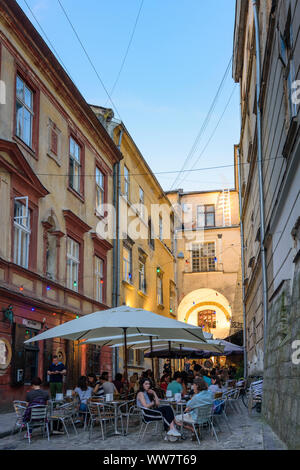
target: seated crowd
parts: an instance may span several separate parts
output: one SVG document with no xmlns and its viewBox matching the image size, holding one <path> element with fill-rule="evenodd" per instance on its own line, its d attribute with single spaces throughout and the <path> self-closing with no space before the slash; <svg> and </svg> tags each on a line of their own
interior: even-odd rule
<svg viewBox="0 0 300 470">
<path fill-rule="evenodd" d="M 200 405 L 213 404 L 214 399 L 220 396 L 226 389 L 230 377 L 234 371 L 223 368 L 215 368 L 208 371 L 195 363 L 192 370 L 176 372 L 172 376 L 167 362 L 164 368 L 164 373 L 158 383 L 155 382 L 153 372 L 149 369 L 143 372 L 140 377 L 135 372 L 126 383 L 121 373 L 116 374 L 115 380 L 110 381 L 108 372 L 102 372 L 101 376 L 97 378 L 93 372 L 79 378 L 77 387 L 72 391 L 73 397 L 78 397 L 79 405 L 79 413 L 82 427 L 84 416 L 88 410 L 88 400 L 92 398 L 104 398 L 107 393 L 115 396 L 128 396 L 135 397 L 137 407 L 148 409 L 147 414 L 149 420 L 155 419 L 155 414 L 158 410 L 163 416 L 165 431 L 170 435 L 181 436 L 175 426 L 184 426 L 192 430 L 191 424 L 196 417 L 193 408 Z M 48 404 L 49 393 L 41 389 L 41 378 L 35 377 L 32 381 L 32 390 L 26 394 L 27 409 L 24 416 L 24 423 L 30 419 L 30 407 L 39 404 Z M 181 397 L 187 399 L 185 414 L 175 416 L 172 407 L 167 404 L 161 405 L 159 400 L 169 395 L 170 391 L 173 397 L 177 394 L 181 394 Z"/>
</svg>

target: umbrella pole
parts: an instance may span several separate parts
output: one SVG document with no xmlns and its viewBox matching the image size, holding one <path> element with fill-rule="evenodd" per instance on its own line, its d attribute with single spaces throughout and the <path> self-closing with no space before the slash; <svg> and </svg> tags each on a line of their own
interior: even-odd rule
<svg viewBox="0 0 300 470">
<path fill-rule="evenodd" d="M 152 365 L 152 369 L 154 380 L 155 380 L 154 362 L 153 353 L 153 347 L 152 336 L 149 337 L 150 341 L 150 345 L 151 355 Z"/>
<path fill-rule="evenodd" d="M 169 350 L 170 364 L 171 376 L 173 375 L 172 372 L 172 366 L 171 351 L 171 343 L 172 342 L 168 341 Z"/>
<path fill-rule="evenodd" d="M 124 378 L 126 386 L 126 396 L 128 399 L 128 363 L 127 344 L 127 328 L 123 328 L 124 336 L 125 358 L 124 356 Z"/>
<path fill-rule="evenodd" d="M 182 372 L 182 356 L 181 358 L 182 354 L 182 344 L 178 345 L 180 346 L 180 368 Z"/>
</svg>

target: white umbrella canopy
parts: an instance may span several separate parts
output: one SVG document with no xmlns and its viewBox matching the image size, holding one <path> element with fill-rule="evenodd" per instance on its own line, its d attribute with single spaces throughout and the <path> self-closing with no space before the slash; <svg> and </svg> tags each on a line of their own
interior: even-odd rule
<svg viewBox="0 0 300 470">
<path fill-rule="evenodd" d="M 103 336 L 113 336 L 126 332 L 126 334 L 148 334 L 158 336 L 162 335 L 166 336 L 170 339 L 175 339 L 179 336 L 183 339 L 193 339 L 206 341 L 202 332 L 202 328 L 165 317 L 143 309 L 124 306 L 114 308 L 95 312 L 91 314 L 85 315 L 78 319 L 72 320 L 63 324 L 50 329 L 26 341 L 28 343 L 58 337 L 73 340 L 78 340 L 95 338 Z"/>
<path fill-rule="evenodd" d="M 169 342 L 172 349 L 189 348 L 209 351 L 222 353 L 225 347 L 217 344 L 218 343 L 211 344 L 201 341 L 193 341 L 178 339 L 174 339 L 170 340 L 165 338 L 158 338 L 153 340 L 152 338 L 153 350 L 158 348 L 165 347 L 169 347 Z M 135 341 L 130 340 L 127 342 L 127 346 L 133 349 L 137 349 L 146 350 L 150 349 L 149 344 L 149 340 L 144 339 Z M 118 342 L 109 344 L 110 347 L 123 347 L 125 342 L 117 343 Z M 88 340 L 87 343 L 99 344 L 92 340 Z"/>
<path fill-rule="evenodd" d="M 121 347 L 124 346 L 124 334 L 120 335 L 115 336 L 94 338 L 84 340 L 80 342 L 80 345 L 91 344 L 101 346 L 111 346 L 116 344 Z M 141 343 L 147 342 L 149 343 L 150 338 L 157 339 L 159 335 L 154 335 L 142 333 L 143 334 L 127 334 L 126 336 L 131 345 L 137 342 L 143 342 Z M 129 343 L 127 341 L 127 346 Z"/>
</svg>

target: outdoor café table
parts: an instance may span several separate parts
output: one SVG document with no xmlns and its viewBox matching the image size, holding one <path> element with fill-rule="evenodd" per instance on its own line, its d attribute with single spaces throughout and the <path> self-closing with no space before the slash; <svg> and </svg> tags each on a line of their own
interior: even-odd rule
<svg viewBox="0 0 300 470">
<path fill-rule="evenodd" d="M 120 435 L 123 434 L 119 432 L 117 428 L 118 416 L 118 407 L 123 404 L 126 403 L 126 400 L 115 400 L 111 401 L 104 401 L 103 404 L 112 405 L 114 408 L 114 434 L 112 435 Z"/>
</svg>

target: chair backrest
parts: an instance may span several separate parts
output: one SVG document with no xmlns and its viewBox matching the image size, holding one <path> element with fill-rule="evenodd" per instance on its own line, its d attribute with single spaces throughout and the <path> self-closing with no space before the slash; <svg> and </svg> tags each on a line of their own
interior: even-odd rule
<svg viewBox="0 0 300 470">
<path fill-rule="evenodd" d="M 151 420 L 155 420 L 160 421 L 158 420 L 163 420 L 163 416 L 161 412 L 157 410 L 150 409 L 142 407 L 140 407 L 142 415 L 142 419 L 144 423 L 148 423 L 149 422 L 149 418 L 151 418 Z"/>
<path fill-rule="evenodd" d="M 129 400 L 121 404 L 118 408 L 121 413 L 128 413 L 130 408 L 134 405 L 136 400 L 134 399 L 130 400 Z"/>
<path fill-rule="evenodd" d="M 30 422 L 33 421 L 41 421 L 46 419 L 47 417 L 47 412 L 48 408 L 47 405 L 35 405 L 31 407 L 31 415 Z"/>
<path fill-rule="evenodd" d="M 205 405 L 200 405 L 192 409 L 197 411 L 197 416 L 195 420 L 197 424 L 203 424 L 207 422 L 211 417 L 213 413 L 213 406 L 212 404 L 209 404 Z"/>
<path fill-rule="evenodd" d="M 13 402 L 14 410 L 16 414 L 18 423 L 19 422 L 22 422 L 23 416 L 26 409 L 26 407 L 27 403 L 25 402 L 16 400 L 16 401 Z"/>
</svg>

